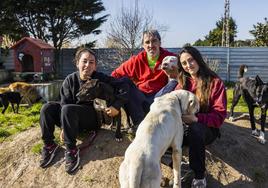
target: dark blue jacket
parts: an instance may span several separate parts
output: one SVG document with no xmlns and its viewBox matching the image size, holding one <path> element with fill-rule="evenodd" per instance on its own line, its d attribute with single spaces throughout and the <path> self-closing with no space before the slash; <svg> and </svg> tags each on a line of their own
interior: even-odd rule
<svg viewBox="0 0 268 188">
<path fill-rule="evenodd" d="M 128 93 L 129 89 L 128 84 L 123 81 L 123 79 L 117 79 L 113 77 L 104 74 L 100 72 L 94 71 L 91 76 L 92 79 L 97 79 L 102 82 L 104 82 L 110 84 L 116 90 L 114 91 L 119 91 L 120 89 L 120 92 L 116 92 L 116 100 L 110 105 L 116 108 L 116 109 L 120 109 L 128 100 Z M 79 73 L 78 71 L 68 75 L 65 79 L 63 83 L 60 91 L 61 105 L 68 104 L 77 104 L 78 102 L 76 95 L 79 91 L 80 87 L 86 82 L 80 79 Z"/>
</svg>

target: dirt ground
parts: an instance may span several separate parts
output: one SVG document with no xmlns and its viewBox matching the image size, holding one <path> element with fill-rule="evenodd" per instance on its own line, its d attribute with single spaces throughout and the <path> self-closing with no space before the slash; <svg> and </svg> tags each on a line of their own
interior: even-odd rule
<svg viewBox="0 0 268 188">
<path fill-rule="evenodd" d="M 119 188 L 118 173 L 119 166 L 123 159 L 124 152 L 131 141 L 125 134 L 122 143 L 117 143 L 114 138 L 114 133 L 108 129 L 102 129 L 90 147 L 82 151 L 81 156 L 81 167 L 78 171 L 71 175 L 65 173 L 63 157 L 64 155 L 64 148 L 62 148 L 56 157 L 52 166 L 46 169 L 39 168 L 39 155 L 34 154 L 31 150 L 33 146 L 40 142 L 40 129 L 36 127 L 14 136 L 11 141 L 6 141 L 0 144 L 0 188 L 22 188 L 55 187 L 82 188 L 86 187 L 95 188 Z M 207 158 L 206 164 L 207 174 L 208 188 L 230 187 L 231 188 L 268 188 L 268 143 L 264 145 L 259 144 L 256 139 L 250 136 L 250 132 L 248 117 L 243 117 L 233 122 L 226 120 L 221 130 L 221 138 L 216 140 L 212 145 L 208 146 L 206 154 Z M 172 178 L 172 171 L 164 165 L 162 165 L 162 172 L 167 178 Z"/>
</svg>

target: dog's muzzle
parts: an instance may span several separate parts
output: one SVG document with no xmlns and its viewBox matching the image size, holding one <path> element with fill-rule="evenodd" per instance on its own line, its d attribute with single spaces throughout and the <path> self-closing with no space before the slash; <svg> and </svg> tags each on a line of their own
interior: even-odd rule
<svg viewBox="0 0 268 188">
<path fill-rule="evenodd" d="M 95 98 L 97 99 L 93 100 L 93 104 L 95 109 L 99 111 L 104 111 L 107 107 L 106 101 L 101 99 Z"/>
</svg>

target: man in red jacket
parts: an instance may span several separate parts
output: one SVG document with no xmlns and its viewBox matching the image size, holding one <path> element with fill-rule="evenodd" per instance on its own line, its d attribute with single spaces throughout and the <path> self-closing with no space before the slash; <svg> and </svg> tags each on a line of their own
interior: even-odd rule
<svg viewBox="0 0 268 188">
<path fill-rule="evenodd" d="M 137 125 L 141 122 L 148 111 L 150 106 L 153 101 L 155 94 L 163 87 L 167 84 L 168 78 L 166 74 L 160 69 L 162 61 L 166 56 L 174 56 L 174 54 L 160 47 L 161 45 L 161 38 L 157 30 L 148 30 L 143 32 L 142 43 L 144 50 L 129 59 L 123 63 L 116 69 L 112 72 L 112 76 L 117 78 L 126 77 L 129 82 L 130 86 L 130 103 L 134 103 L 129 105 L 130 108 L 128 110 L 131 117 L 134 125 Z"/>
</svg>

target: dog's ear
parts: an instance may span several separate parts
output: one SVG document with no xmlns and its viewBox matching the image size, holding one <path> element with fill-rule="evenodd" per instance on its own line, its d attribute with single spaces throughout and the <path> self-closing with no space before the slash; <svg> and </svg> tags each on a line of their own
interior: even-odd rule
<svg viewBox="0 0 268 188">
<path fill-rule="evenodd" d="M 256 82 L 255 85 L 256 86 L 264 85 L 264 83 L 258 75 L 255 77 Z"/>
<path fill-rule="evenodd" d="M 190 99 L 188 105 L 188 109 L 193 113 L 197 113 L 198 112 L 200 107 L 199 108 L 199 103 L 198 102 L 195 98 L 191 98 L 193 99 Z"/>
<path fill-rule="evenodd" d="M 99 81 L 98 79 L 90 79 L 92 78 L 88 79 L 84 85 L 89 86 L 91 89 L 91 87 L 95 87 Z"/>
<path fill-rule="evenodd" d="M 95 86 L 99 83 L 99 80 L 97 79 L 91 79 L 92 85 Z"/>
</svg>

